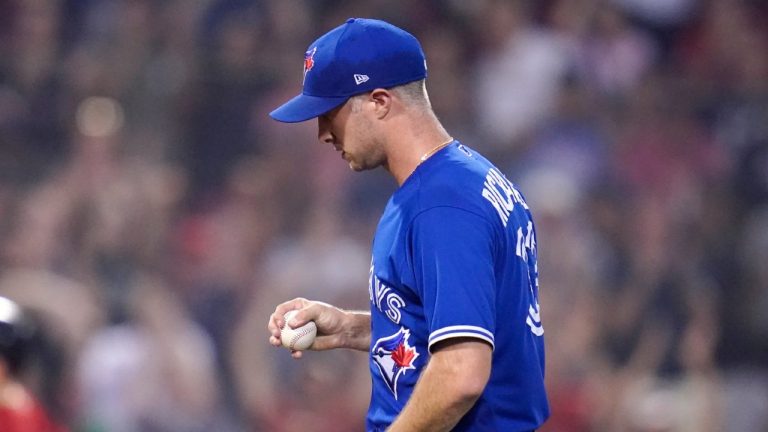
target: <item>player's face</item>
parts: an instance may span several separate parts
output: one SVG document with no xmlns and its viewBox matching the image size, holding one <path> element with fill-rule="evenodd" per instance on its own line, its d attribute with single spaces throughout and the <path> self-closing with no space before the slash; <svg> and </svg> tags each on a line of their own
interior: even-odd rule
<svg viewBox="0 0 768 432">
<path fill-rule="evenodd" d="M 376 168 L 384 163 L 386 159 L 381 146 L 376 138 L 374 124 L 367 109 L 366 101 L 359 98 L 357 100 L 351 99 L 339 107 L 318 117 L 318 138 L 321 143 L 330 144 L 340 153 L 342 158 L 348 163 L 351 169 L 358 171 Z"/>
</svg>

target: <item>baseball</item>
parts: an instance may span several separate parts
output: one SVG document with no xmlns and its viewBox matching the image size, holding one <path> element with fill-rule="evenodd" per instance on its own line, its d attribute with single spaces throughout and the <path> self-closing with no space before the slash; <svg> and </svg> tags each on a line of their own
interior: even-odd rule
<svg viewBox="0 0 768 432">
<path fill-rule="evenodd" d="M 297 313 L 296 309 L 288 312 L 284 316 L 284 324 L 281 330 L 281 339 L 283 346 L 291 350 L 299 351 L 308 349 L 314 341 L 317 331 L 316 325 L 312 320 L 304 325 L 294 329 L 289 326 L 288 321 Z"/>
</svg>

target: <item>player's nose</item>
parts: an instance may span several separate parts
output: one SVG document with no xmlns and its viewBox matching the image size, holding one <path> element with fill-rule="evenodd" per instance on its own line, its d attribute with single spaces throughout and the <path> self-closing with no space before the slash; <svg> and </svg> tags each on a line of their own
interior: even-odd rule
<svg viewBox="0 0 768 432">
<path fill-rule="evenodd" d="M 327 132 L 326 133 L 322 133 L 318 135 L 318 139 L 320 143 L 333 145 L 334 143 L 334 139 L 332 134 Z"/>
<path fill-rule="evenodd" d="M 320 117 L 318 120 L 318 141 L 323 144 L 329 144 L 334 145 L 334 137 L 330 130 L 329 124 Z"/>
</svg>

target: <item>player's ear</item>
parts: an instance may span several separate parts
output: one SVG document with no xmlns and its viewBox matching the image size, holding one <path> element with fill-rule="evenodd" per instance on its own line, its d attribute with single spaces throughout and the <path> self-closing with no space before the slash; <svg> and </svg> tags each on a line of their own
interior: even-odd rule
<svg viewBox="0 0 768 432">
<path fill-rule="evenodd" d="M 388 114 L 391 109 L 392 103 L 392 96 L 389 91 L 385 89 L 377 88 L 371 92 L 370 97 L 370 101 L 374 102 L 374 113 L 377 119 L 383 119 Z"/>
</svg>

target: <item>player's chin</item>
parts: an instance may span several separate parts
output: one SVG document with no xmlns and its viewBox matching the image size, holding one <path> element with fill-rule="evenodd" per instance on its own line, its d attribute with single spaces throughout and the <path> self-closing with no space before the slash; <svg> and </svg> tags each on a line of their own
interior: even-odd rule
<svg viewBox="0 0 768 432">
<path fill-rule="evenodd" d="M 344 159 L 347 163 L 351 170 L 356 171 L 362 171 L 363 169 L 360 164 L 356 161 L 352 155 L 345 151 L 343 151 L 341 155 L 342 159 Z"/>
<path fill-rule="evenodd" d="M 365 161 L 361 162 L 351 158 L 347 159 L 350 169 L 356 172 L 360 172 L 364 171 L 371 170 L 380 165 L 367 163 Z"/>
<path fill-rule="evenodd" d="M 367 168 L 363 165 L 357 162 L 353 159 L 349 158 L 350 159 L 347 159 L 348 164 L 351 170 L 358 172 L 366 170 Z"/>
</svg>

